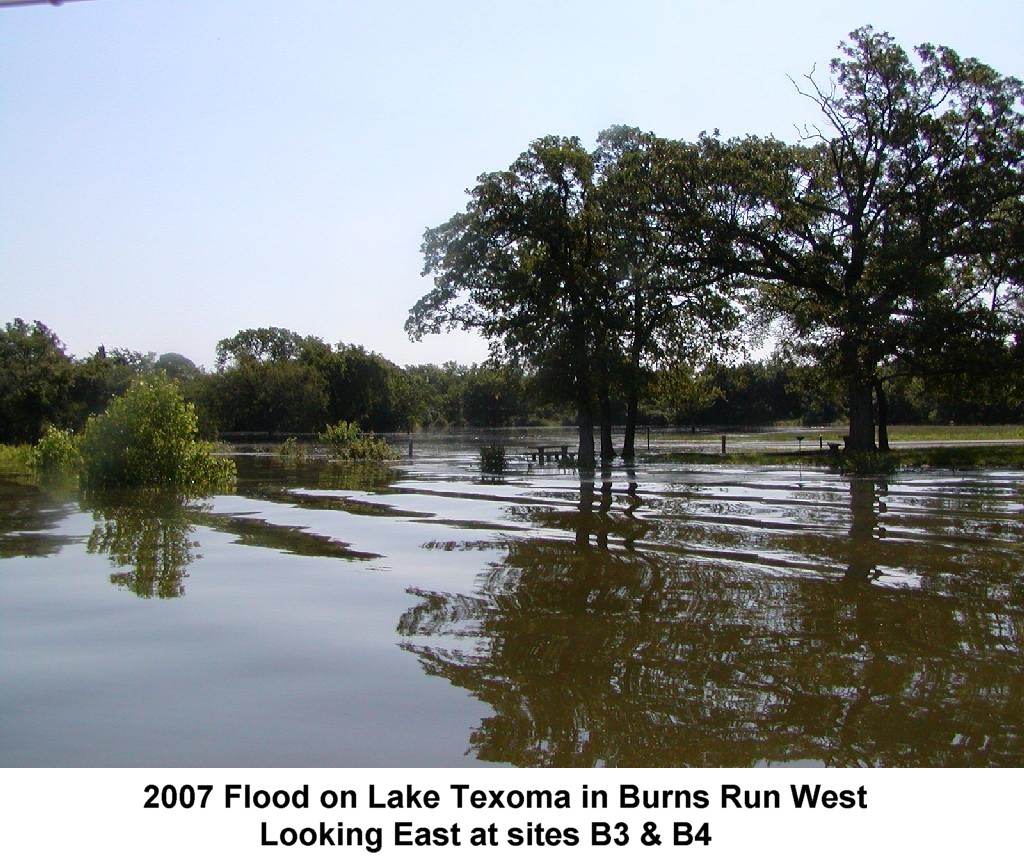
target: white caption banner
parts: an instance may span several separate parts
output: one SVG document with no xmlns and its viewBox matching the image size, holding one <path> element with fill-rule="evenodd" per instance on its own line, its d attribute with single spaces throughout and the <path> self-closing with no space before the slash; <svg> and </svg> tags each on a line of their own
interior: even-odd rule
<svg viewBox="0 0 1024 868">
<path fill-rule="evenodd" d="M 1024 775 L 1020 770 L 525 770 L 494 769 L 448 770 L 10 770 L 5 770 L 0 806 L 5 828 L 0 854 L 8 865 L 55 865 L 100 860 L 106 866 L 176 866 L 183 864 L 308 865 L 480 864 L 561 864 L 579 859 L 598 864 L 678 865 L 683 859 L 706 865 L 768 864 L 862 866 L 866 859 L 883 858 L 889 864 L 912 862 L 939 866 L 991 860 L 995 863 L 1018 851 L 1019 791 Z M 288 807 L 256 806 L 274 800 Z"/>
</svg>

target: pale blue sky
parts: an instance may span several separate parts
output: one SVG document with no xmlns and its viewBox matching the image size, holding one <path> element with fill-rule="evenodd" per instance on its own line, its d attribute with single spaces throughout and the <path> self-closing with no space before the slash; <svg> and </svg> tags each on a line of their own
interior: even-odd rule
<svg viewBox="0 0 1024 868">
<path fill-rule="evenodd" d="M 945 44 L 988 63 L 1004 74 L 1024 77 L 1024 17 L 1011 3 L 859 2 L 497 2 L 354 3 L 325 0 L 92 0 L 55 7 L 0 8 L 0 321 L 42 319 L 81 357 L 101 343 L 144 351 L 180 352 L 209 367 L 217 340 L 242 328 L 275 325 L 375 349 L 399 363 L 483 359 L 483 342 L 460 334 L 410 344 L 402 328 L 408 309 L 430 286 L 419 274 L 421 233 L 461 209 L 477 174 L 505 168 L 533 139 L 546 134 L 578 135 L 590 146 L 599 130 L 619 122 L 686 139 L 717 127 L 726 135 L 757 133 L 793 139 L 795 124 L 815 117 L 786 78 L 826 67 L 840 39 L 868 22 L 909 47 L 924 41 Z"/>
</svg>

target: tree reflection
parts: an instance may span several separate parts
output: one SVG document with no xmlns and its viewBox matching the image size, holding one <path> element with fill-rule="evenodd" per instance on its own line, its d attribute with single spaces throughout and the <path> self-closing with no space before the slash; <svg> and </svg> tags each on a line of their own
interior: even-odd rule
<svg viewBox="0 0 1024 868">
<path fill-rule="evenodd" d="M 882 547 L 879 535 L 882 531 L 879 525 L 880 498 L 885 494 L 886 486 L 884 482 L 868 478 L 850 478 L 850 522 L 848 563 L 844 577 L 849 581 L 871 581 L 879 576 L 878 563 L 882 555 Z"/>
<path fill-rule="evenodd" d="M 385 491 L 401 478 L 401 472 L 387 462 L 357 461 L 330 462 L 321 460 L 312 460 L 303 462 L 287 461 L 271 455 L 254 456 L 250 455 L 239 455 L 234 458 L 239 469 L 238 491 L 243 494 L 259 496 L 268 490 L 273 491 L 297 488 L 375 492 Z"/>
<path fill-rule="evenodd" d="M 473 693 L 495 710 L 470 734 L 470 749 L 483 760 L 523 765 L 734 766 L 805 760 L 834 765 L 1014 765 L 1024 759 L 1024 680 L 1019 633 L 1007 628 L 1020 614 L 1004 593 L 955 594 L 873 585 L 886 556 L 878 519 L 878 490 L 871 481 L 850 480 L 849 523 L 839 581 L 797 577 L 786 568 L 722 554 L 703 555 L 685 544 L 691 519 L 659 520 L 655 545 L 643 541 L 648 534 L 627 493 L 625 509 L 613 513 L 611 480 L 582 479 L 576 508 L 557 511 L 532 510 L 528 519 L 542 527 L 572 532 L 571 538 L 505 540 L 503 557 L 489 566 L 472 597 L 413 588 L 422 601 L 401 618 L 398 629 L 427 671 Z"/>
<path fill-rule="evenodd" d="M 69 497 L 28 484 L 0 479 L 0 558 L 25 557 L 47 557 L 59 553 L 64 546 L 75 541 L 74 537 L 54 533 L 54 530 L 73 512 L 73 505 Z"/>
<path fill-rule="evenodd" d="M 86 544 L 90 554 L 105 554 L 119 570 L 111 574 L 111 582 L 144 598 L 175 598 L 184 595 L 190 567 L 199 556 L 198 526 L 230 534 L 238 544 L 265 548 L 287 554 L 319 558 L 324 557 L 355 561 L 373 560 L 382 557 L 376 553 L 356 550 L 343 541 L 310 532 L 306 527 L 279 524 L 253 516 L 211 512 L 208 505 L 171 490 L 138 490 L 89 494 L 82 504 L 92 511 L 95 525 Z"/>
<path fill-rule="evenodd" d="M 196 560 L 199 544 L 195 537 L 194 515 L 196 507 L 190 505 L 184 495 L 173 491 L 144 490 L 90 494 L 82 504 L 92 511 L 95 524 L 86 545 L 90 554 L 106 554 L 113 565 L 121 569 L 111 574 L 111 582 L 145 598 L 175 598 L 184 595 L 184 581 L 188 576 L 188 567 Z"/>
</svg>

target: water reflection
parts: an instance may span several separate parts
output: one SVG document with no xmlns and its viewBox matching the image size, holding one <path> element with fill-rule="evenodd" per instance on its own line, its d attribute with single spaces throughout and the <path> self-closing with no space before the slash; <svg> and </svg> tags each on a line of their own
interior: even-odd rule
<svg viewBox="0 0 1024 868">
<path fill-rule="evenodd" d="M 360 561 L 378 559 L 381 554 L 353 549 L 349 544 L 326 535 L 310 532 L 305 526 L 284 524 L 252 515 L 213 512 L 209 501 L 192 499 L 173 491 L 142 490 L 92 493 L 83 498 L 82 507 L 90 510 L 95 523 L 86 545 L 89 554 L 105 554 L 118 570 L 111 574 L 111 582 L 144 598 L 172 599 L 184 595 L 190 567 L 201 556 L 197 528 L 209 528 L 232 535 L 236 544 L 259 547 L 286 554 Z"/>
<path fill-rule="evenodd" d="M 73 510 L 73 505 L 64 497 L 40 489 L 33 485 L 0 478 L 0 558 L 25 557 L 45 557 L 56 555 L 67 545 L 76 541 L 75 537 L 54 532 Z"/>
<path fill-rule="evenodd" d="M 510 469 L 499 486 L 481 484 L 473 448 L 400 467 L 241 461 L 237 494 L 193 501 L 144 493 L 74 500 L 27 487 L 0 488 L 0 625 L 8 643 L 3 686 L 19 723 L 7 723 L 0 757 L 15 762 L 204 762 L 448 764 L 470 759 L 529 765 L 745 765 L 793 761 L 845 765 L 1019 765 L 1024 762 L 1024 584 L 1019 579 L 1024 550 L 1021 473 L 902 474 L 886 479 L 846 479 L 823 473 L 646 464 L 580 476 L 552 468 Z M 110 572 L 116 586 L 156 601 L 192 593 L 190 605 L 134 605 L 131 631 L 104 586 Z M 122 715 L 127 671 L 136 714 Z M 235 725 L 240 716 L 255 722 L 247 738 Z M 331 738 L 343 718 L 346 738 Z"/>
<path fill-rule="evenodd" d="M 240 455 L 233 457 L 239 470 L 238 492 L 250 496 L 258 496 L 266 490 L 274 492 L 298 488 L 328 489 L 370 492 L 382 492 L 402 478 L 402 472 L 389 463 L 359 461 L 329 462 L 321 460 L 301 461 L 282 461 L 271 455 Z"/>
<path fill-rule="evenodd" d="M 850 494 L 850 519 L 849 542 L 845 580 L 857 582 L 869 582 L 879 577 L 878 561 L 882 558 L 882 538 L 884 531 L 879 522 L 879 512 L 887 487 L 885 482 L 867 478 L 853 478 L 849 480 Z"/>
<path fill-rule="evenodd" d="M 113 585 L 129 590 L 140 597 L 168 599 L 182 596 L 185 592 L 184 581 L 188 576 L 188 567 L 196 560 L 199 544 L 195 538 L 194 514 L 199 507 L 190 504 L 184 495 L 170 491 L 136 491 L 92 494 L 83 499 L 83 507 L 91 510 L 96 523 L 86 544 L 89 554 L 106 554 L 117 570 L 109 576 Z"/>
<path fill-rule="evenodd" d="M 709 520 L 718 504 L 706 491 L 692 492 L 690 501 L 654 496 L 646 506 L 635 487 L 616 500 L 611 478 L 582 479 L 575 508 L 515 510 L 518 519 L 572 534 L 543 540 L 507 538 L 471 595 L 411 589 L 423 601 L 401 616 L 398 630 L 425 670 L 477 695 L 494 709 L 470 734 L 470 748 L 479 759 L 524 765 L 735 766 L 802 760 L 834 765 L 1007 765 L 1024 760 L 1024 709 L 1019 580 L 1004 573 L 986 577 L 983 593 L 950 593 L 948 575 L 972 575 L 968 551 L 938 551 L 931 541 L 918 559 L 902 546 L 902 570 L 920 581 L 889 587 L 877 580 L 897 574 L 881 516 L 888 490 L 884 482 L 853 478 L 822 494 L 825 533 L 787 527 L 784 501 L 775 520 Z M 831 561 L 830 579 L 812 579 L 802 571 L 807 556 Z M 772 550 L 795 553 L 794 568 Z M 802 555 L 795 540 L 813 537 Z"/>
</svg>

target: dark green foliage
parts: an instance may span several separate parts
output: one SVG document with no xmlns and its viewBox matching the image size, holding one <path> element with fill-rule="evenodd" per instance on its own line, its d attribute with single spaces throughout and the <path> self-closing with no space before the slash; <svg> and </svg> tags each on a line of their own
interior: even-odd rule
<svg viewBox="0 0 1024 868">
<path fill-rule="evenodd" d="M 0 441 L 12 443 L 34 442 L 48 424 L 64 425 L 69 423 L 70 399 L 74 374 L 72 362 L 56 335 L 38 320 L 31 325 L 17 318 L 0 331 Z"/>
<path fill-rule="evenodd" d="M 112 398 L 124 393 L 133 382 L 142 377 L 153 373 L 155 356 L 118 348 L 108 351 L 101 345 L 92 355 L 75 364 L 71 402 L 72 424 L 77 430 L 82 427 L 90 415 L 102 413 Z"/>
<path fill-rule="evenodd" d="M 535 141 L 506 171 L 482 174 L 465 211 L 424 235 L 424 274 L 434 274 L 435 288 L 413 307 L 406 328 L 412 338 L 452 328 L 476 329 L 491 340 L 495 355 L 537 371 L 549 395 L 574 405 L 579 429 L 581 467 L 594 465 L 594 421 L 600 422 L 602 460 L 613 457 L 610 432 L 614 391 L 625 395 L 627 428 L 624 453 L 632 456 L 639 395 L 646 367 L 669 347 L 678 354 L 705 343 L 698 323 L 708 323 L 721 335 L 734 324 L 728 295 L 713 289 L 724 275 L 712 266 L 701 228 L 700 208 L 675 209 L 670 225 L 661 220 L 663 200 L 681 174 L 666 171 L 683 149 L 638 130 L 618 126 L 603 133 L 595 152 L 585 151 L 578 139 L 549 136 Z"/>
<path fill-rule="evenodd" d="M 309 340 L 287 329 L 276 327 L 240 330 L 233 338 L 225 338 L 218 342 L 216 349 L 216 365 L 218 370 L 248 364 L 265 364 L 293 360 L 297 358 L 305 341 Z"/>
<path fill-rule="evenodd" d="M 192 380 L 202 375 L 202 371 L 189 358 L 177 353 L 165 353 L 158 358 L 153 366 L 155 371 L 163 371 L 172 381 Z"/>
<path fill-rule="evenodd" d="M 217 419 L 217 430 L 228 431 L 284 433 L 309 432 L 323 425 L 328 416 L 327 383 L 319 371 L 295 359 L 262 363 L 248 362 L 215 373 L 201 398 L 205 410 Z"/>
<path fill-rule="evenodd" d="M 506 471 L 508 464 L 505 447 L 497 444 L 487 444 L 480 447 L 480 466 L 482 474 L 491 475 L 500 475 Z"/>
</svg>

